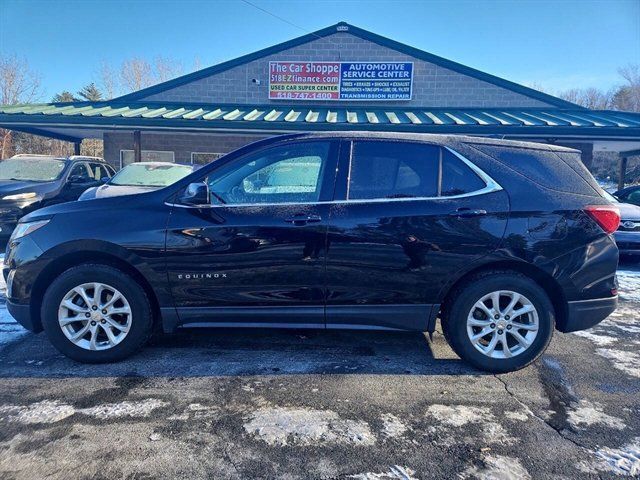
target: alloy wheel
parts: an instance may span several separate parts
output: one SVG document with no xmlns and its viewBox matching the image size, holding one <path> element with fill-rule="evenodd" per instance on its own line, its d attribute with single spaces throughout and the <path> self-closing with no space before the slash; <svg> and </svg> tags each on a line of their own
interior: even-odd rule
<svg viewBox="0 0 640 480">
<path fill-rule="evenodd" d="M 530 347 L 538 334 L 539 326 L 538 312 L 532 302 L 522 294 L 507 290 L 501 290 L 492 292 L 484 296 L 473 305 L 467 317 L 467 334 L 474 347 L 483 354 L 493 359 L 508 359 L 521 354 Z"/>
<path fill-rule="evenodd" d="M 63 298 L 58 308 L 58 323 L 64 334 L 72 343 L 81 348 L 88 350 L 107 350 L 114 347 L 123 341 L 131 328 L 132 318 L 132 311 L 129 303 L 123 294 L 113 287 L 102 283 L 94 282 L 79 285 L 70 290 Z"/>
</svg>

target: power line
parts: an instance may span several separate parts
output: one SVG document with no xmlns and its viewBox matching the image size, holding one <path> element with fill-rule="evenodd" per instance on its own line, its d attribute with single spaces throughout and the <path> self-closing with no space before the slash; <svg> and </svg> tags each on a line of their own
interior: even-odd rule
<svg viewBox="0 0 640 480">
<path fill-rule="evenodd" d="M 291 22 L 284 18 L 277 15 L 247 0 L 240 0 L 248 5 L 257 9 L 289 25 L 299 29 L 307 33 L 314 33 L 304 28 Z"/>
<path fill-rule="evenodd" d="M 264 8 L 257 5 L 253 3 L 248 0 L 241 0 L 242 2 L 275 18 L 295 28 L 299 29 L 320 39 L 325 38 L 330 42 L 340 46 L 340 44 L 335 42 L 330 38 L 326 37 L 322 37 L 316 34 L 316 33 L 298 25 L 280 16 L 269 11 Z M 338 51 L 339 57 L 340 55 L 340 51 Z"/>
</svg>

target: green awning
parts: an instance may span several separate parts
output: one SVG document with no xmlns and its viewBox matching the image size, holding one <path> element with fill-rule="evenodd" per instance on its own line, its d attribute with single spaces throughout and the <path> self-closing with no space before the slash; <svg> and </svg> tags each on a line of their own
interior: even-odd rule
<svg viewBox="0 0 640 480">
<path fill-rule="evenodd" d="M 518 136 L 523 137 L 578 137 L 640 139 L 640 114 L 636 113 L 605 110 L 544 108 L 520 108 L 506 109 L 484 108 L 432 108 L 369 106 L 360 108 L 322 105 L 283 105 L 173 104 L 157 102 L 132 101 L 126 102 L 81 102 L 0 106 L 0 127 L 75 139 L 84 138 L 84 131 L 101 132 L 123 130 L 181 131 L 208 132 L 250 131 L 269 133 L 324 130 L 363 130 L 461 134 Z"/>
</svg>

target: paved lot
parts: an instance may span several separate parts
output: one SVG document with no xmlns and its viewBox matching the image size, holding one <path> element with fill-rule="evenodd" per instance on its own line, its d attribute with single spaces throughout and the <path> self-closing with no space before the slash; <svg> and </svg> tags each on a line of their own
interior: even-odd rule
<svg viewBox="0 0 640 480">
<path fill-rule="evenodd" d="M 439 333 L 431 340 L 419 334 L 309 331 L 219 330 L 189 332 L 155 339 L 146 350 L 131 360 L 114 365 L 90 366 L 76 364 L 59 355 L 41 335 L 25 334 L 0 307 L 0 479 L 63 478 L 281 478 L 285 479 L 346 478 L 373 479 L 480 478 L 619 478 L 640 475 L 640 267 L 626 266 L 620 271 L 622 303 L 617 313 L 595 329 L 578 334 L 557 334 L 543 360 L 520 372 L 499 376 L 487 375 L 466 366 L 449 349 Z"/>
</svg>

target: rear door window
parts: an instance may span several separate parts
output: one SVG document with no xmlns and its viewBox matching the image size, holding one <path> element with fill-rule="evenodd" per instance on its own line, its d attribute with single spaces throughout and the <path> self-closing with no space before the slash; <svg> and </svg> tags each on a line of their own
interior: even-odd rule
<svg viewBox="0 0 640 480">
<path fill-rule="evenodd" d="M 353 145 L 347 196 L 348 200 L 362 200 L 442 197 L 469 194 L 479 191 L 486 187 L 486 183 L 467 165 L 447 149 L 427 144 L 405 142 L 355 141 Z"/>
<path fill-rule="evenodd" d="M 354 200 L 423 197 L 433 197 L 438 195 L 439 148 L 431 145 L 402 142 L 356 141 L 353 145 L 348 190 L 348 199 Z"/>
<path fill-rule="evenodd" d="M 89 166 L 91 173 L 91 177 L 96 180 L 99 180 L 103 178 L 111 178 L 111 173 L 104 165 L 96 163 L 90 163 Z"/>
</svg>

